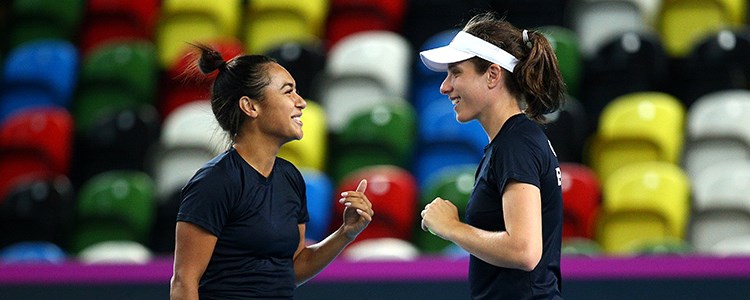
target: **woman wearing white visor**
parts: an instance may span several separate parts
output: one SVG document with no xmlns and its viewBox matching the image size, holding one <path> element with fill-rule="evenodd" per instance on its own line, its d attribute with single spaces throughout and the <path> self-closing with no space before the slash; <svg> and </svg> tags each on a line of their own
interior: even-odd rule
<svg viewBox="0 0 750 300">
<path fill-rule="evenodd" d="M 423 63 L 433 71 L 447 71 L 447 76 L 439 90 L 453 102 L 457 121 L 466 122 L 475 119 L 479 121 L 488 136 L 489 141 L 476 173 L 476 182 L 466 209 L 466 224 L 460 221 L 456 207 L 448 200 L 438 198 L 426 205 L 422 213 L 422 228 L 456 244 L 470 253 L 469 280 L 472 299 L 561 299 L 560 253 L 561 249 L 562 213 L 561 178 L 558 160 L 546 136 L 537 124 L 545 121 L 544 115 L 558 109 L 563 103 L 565 88 L 554 52 L 549 43 L 541 33 L 518 29 L 506 21 L 495 19 L 492 14 L 481 14 L 471 19 L 448 46 L 420 52 Z"/>
</svg>

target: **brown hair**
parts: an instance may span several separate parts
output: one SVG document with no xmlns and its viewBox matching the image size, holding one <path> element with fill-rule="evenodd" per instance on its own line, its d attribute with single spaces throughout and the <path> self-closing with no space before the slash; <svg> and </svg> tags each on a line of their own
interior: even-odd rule
<svg viewBox="0 0 750 300">
<path fill-rule="evenodd" d="M 556 56 L 549 42 L 541 33 L 533 31 L 527 31 L 528 42 L 524 41 L 523 31 L 504 20 L 496 18 L 493 13 L 484 13 L 475 16 L 468 21 L 463 30 L 501 48 L 517 58 L 519 62 L 512 72 L 503 69 L 505 84 L 510 93 L 525 104 L 524 113 L 535 122 L 542 123 L 546 121 L 544 114 L 550 113 L 558 109 L 564 104 L 566 89 L 558 64 Z M 484 73 L 492 63 L 479 57 L 475 57 L 469 60 L 475 65 L 476 72 Z"/>
<path fill-rule="evenodd" d="M 243 95 L 256 100 L 263 100 L 263 89 L 270 84 L 271 79 L 267 72 L 270 63 L 276 63 L 275 59 L 262 55 L 242 55 L 225 62 L 221 54 L 209 46 L 201 44 L 195 44 L 202 54 L 196 64 L 200 71 L 206 74 L 219 70 L 211 89 L 211 106 L 215 117 L 222 129 L 228 133 L 230 140 L 234 141 L 246 117 L 239 108 L 238 101 Z"/>
</svg>

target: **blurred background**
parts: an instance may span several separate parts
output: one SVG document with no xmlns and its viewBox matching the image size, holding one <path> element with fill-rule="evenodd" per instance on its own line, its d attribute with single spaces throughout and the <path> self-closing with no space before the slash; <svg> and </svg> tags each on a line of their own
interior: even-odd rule
<svg viewBox="0 0 750 300">
<path fill-rule="evenodd" d="M 563 294 L 571 298 L 658 298 L 675 296 L 662 293 L 671 287 L 697 299 L 716 294 L 729 299 L 750 293 L 750 130 L 750 32 L 747 0 L 220 0 L 8 0 L 0 4 L 0 244 L 0 289 L 13 297 L 89 298 L 93 295 L 130 298 L 166 297 L 180 189 L 203 163 L 229 147 L 215 120 L 208 101 L 212 75 L 202 76 L 192 67 L 196 58 L 189 43 L 205 43 L 218 49 L 228 59 L 243 53 L 270 55 L 290 71 L 308 105 L 303 114 L 305 138 L 285 145 L 279 154 L 300 168 L 306 181 L 309 213 L 308 242 L 319 241 L 340 224 L 341 207 L 335 204 L 341 191 L 354 189 L 361 178 L 369 179 L 368 195 L 379 215 L 368 228 L 319 279 L 300 288 L 300 299 L 342 298 L 342 291 L 374 291 L 369 296 L 390 299 L 465 299 L 466 252 L 419 229 L 419 210 L 437 196 L 454 201 L 462 215 L 487 138 L 479 123 L 457 124 L 449 100 L 438 91 L 445 74 L 428 71 L 419 60 L 418 51 L 447 44 L 472 14 L 493 10 L 519 28 L 540 31 L 552 42 L 568 89 L 566 106 L 542 125 L 562 164 L 564 208 L 563 276 L 572 279 Z M 344 278 L 349 266 L 370 274 L 391 270 L 392 280 L 385 276 Z M 111 278 L 92 285 L 91 278 Z M 40 294 L 39 285 L 53 292 Z"/>
</svg>

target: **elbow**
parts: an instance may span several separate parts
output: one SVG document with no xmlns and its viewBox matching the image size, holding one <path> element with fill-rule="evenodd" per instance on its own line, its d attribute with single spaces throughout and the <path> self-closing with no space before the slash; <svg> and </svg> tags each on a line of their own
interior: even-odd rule
<svg viewBox="0 0 750 300">
<path fill-rule="evenodd" d="M 175 273 L 170 280 L 170 295 L 173 295 L 182 289 L 186 286 L 179 276 L 178 277 Z"/>
<path fill-rule="evenodd" d="M 197 281 L 188 281 L 178 274 L 174 274 L 170 281 L 170 299 L 191 299 L 197 296 L 198 290 L 198 286 Z"/>
<path fill-rule="evenodd" d="M 522 260 L 522 261 L 519 262 L 520 266 L 519 264 L 520 269 L 524 271 L 529 272 L 533 271 L 539 263 L 541 259 L 541 255 L 525 255 Z"/>
<path fill-rule="evenodd" d="M 541 260 L 542 254 L 542 248 L 540 244 L 539 247 L 532 246 L 526 247 L 520 251 L 521 255 L 519 257 L 518 264 L 518 268 L 524 271 L 529 272 L 535 269 Z"/>
</svg>

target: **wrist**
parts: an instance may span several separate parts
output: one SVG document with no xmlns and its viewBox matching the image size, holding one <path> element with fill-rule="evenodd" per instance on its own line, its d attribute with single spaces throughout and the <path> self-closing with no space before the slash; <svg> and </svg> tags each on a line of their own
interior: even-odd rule
<svg viewBox="0 0 750 300">
<path fill-rule="evenodd" d="M 346 228 L 348 227 L 344 224 L 343 224 L 336 230 L 335 234 L 344 240 L 346 244 L 348 244 L 354 241 L 358 235 L 358 232 L 353 232 L 355 231 L 350 228 Z"/>
<path fill-rule="evenodd" d="M 454 242 L 454 237 L 460 234 L 456 233 L 459 232 L 462 225 L 464 224 L 459 221 L 454 221 L 456 222 L 451 222 L 447 227 L 446 225 L 445 230 L 440 233 L 442 238 L 448 241 Z"/>
</svg>

